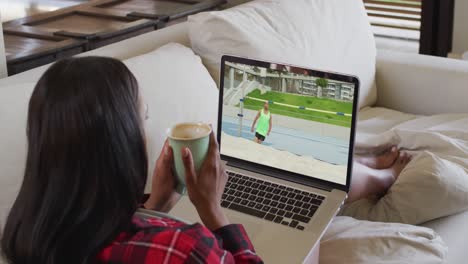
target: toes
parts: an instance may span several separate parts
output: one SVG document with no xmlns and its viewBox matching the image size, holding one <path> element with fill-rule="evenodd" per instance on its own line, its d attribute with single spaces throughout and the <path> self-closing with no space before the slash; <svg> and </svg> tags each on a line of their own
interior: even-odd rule
<svg viewBox="0 0 468 264">
<path fill-rule="evenodd" d="M 405 154 L 402 159 L 402 164 L 406 164 L 407 163 L 407 159 L 408 159 L 407 155 Z"/>
<path fill-rule="evenodd" d="M 407 155 L 407 162 L 405 163 L 409 163 L 412 159 L 413 158 L 408 152 Z"/>
<path fill-rule="evenodd" d="M 401 152 L 399 158 L 399 163 L 402 164 L 407 164 L 411 161 L 412 157 L 409 153 L 403 152 Z"/>
<path fill-rule="evenodd" d="M 384 164 L 390 166 L 391 164 L 392 163 L 398 158 L 400 154 L 397 146 L 392 146 L 392 147 L 380 156 L 385 162 L 386 163 L 391 163 L 389 164 Z"/>
<path fill-rule="evenodd" d="M 411 161 L 413 159 L 413 155 L 410 154 L 408 153 L 407 152 L 409 161 Z"/>
<path fill-rule="evenodd" d="M 398 163 L 400 164 L 404 164 L 406 159 L 407 155 L 405 152 L 401 152 L 398 158 Z"/>
<path fill-rule="evenodd" d="M 394 160 L 398 158 L 400 154 L 400 152 L 397 146 L 393 146 L 390 151 L 390 153 L 389 151 L 390 157 L 394 158 L 392 159 Z"/>
<path fill-rule="evenodd" d="M 393 146 L 383 154 L 391 155 L 392 156 L 397 154 L 398 153 L 398 149 L 397 146 Z"/>
</svg>

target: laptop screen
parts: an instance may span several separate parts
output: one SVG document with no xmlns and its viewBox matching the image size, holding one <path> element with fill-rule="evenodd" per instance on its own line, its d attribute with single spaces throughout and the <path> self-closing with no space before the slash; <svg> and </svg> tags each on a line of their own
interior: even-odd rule
<svg viewBox="0 0 468 264">
<path fill-rule="evenodd" d="M 331 79 L 332 74 L 318 77 L 316 71 L 285 65 L 259 62 L 250 64 L 248 60 L 241 63 L 225 59 L 223 68 L 222 81 L 223 96 L 221 124 L 221 154 L 231 157 L 343 185 L 346 185 L 354 100 L 356 84 L 349 79 L 347 81 Z"/>
</svg>

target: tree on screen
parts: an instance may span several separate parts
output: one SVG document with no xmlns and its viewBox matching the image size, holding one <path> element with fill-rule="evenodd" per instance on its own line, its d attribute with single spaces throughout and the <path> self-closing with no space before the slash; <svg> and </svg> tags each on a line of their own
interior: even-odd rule
<svg viewBox="0 0 468 264">
<path fill-rule="evenodd" d="M 328 87 L 329 82 L 328 81 L 328 80 L 323 78 L 319 78 L 315 80 L 315 83 L 318 89 L 317 92 L 317 97 L 322 97 L 322 89 Z"/>
</svg>

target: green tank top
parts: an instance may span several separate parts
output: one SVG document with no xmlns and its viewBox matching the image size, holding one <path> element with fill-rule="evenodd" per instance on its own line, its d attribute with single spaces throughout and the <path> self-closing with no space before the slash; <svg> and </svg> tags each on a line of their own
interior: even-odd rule
<svg viewBox="0 0 468 264">
<path fill-rule="evenodd" d="M 266 136 L 268 132 L 269 128 L 269 124 L 271 116 L 270 117 L 270 112 L 269 110 L 267 114 L 265 114 L 263 109 L 261 109 L 260 112 L 260 116 L 258 120 L 257 129 L 256 127 L 256 132 L 263 136 Z"/>
</svg>

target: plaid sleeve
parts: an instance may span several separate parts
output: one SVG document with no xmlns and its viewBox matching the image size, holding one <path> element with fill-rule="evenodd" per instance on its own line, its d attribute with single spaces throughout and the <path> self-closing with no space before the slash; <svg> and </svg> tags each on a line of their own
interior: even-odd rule
<svg viewBox="0 0 468 264">
<path fill-rule="evenodd" d="M 261 259 L 256 253 L 254 248 L 243 226 L 236 224 L 231 224 L 214 231 L 214 234 L 221 239 L 222 247 L 230 253 L 234 257 L 235 263 L 264 263 Z"/>
</svg>

